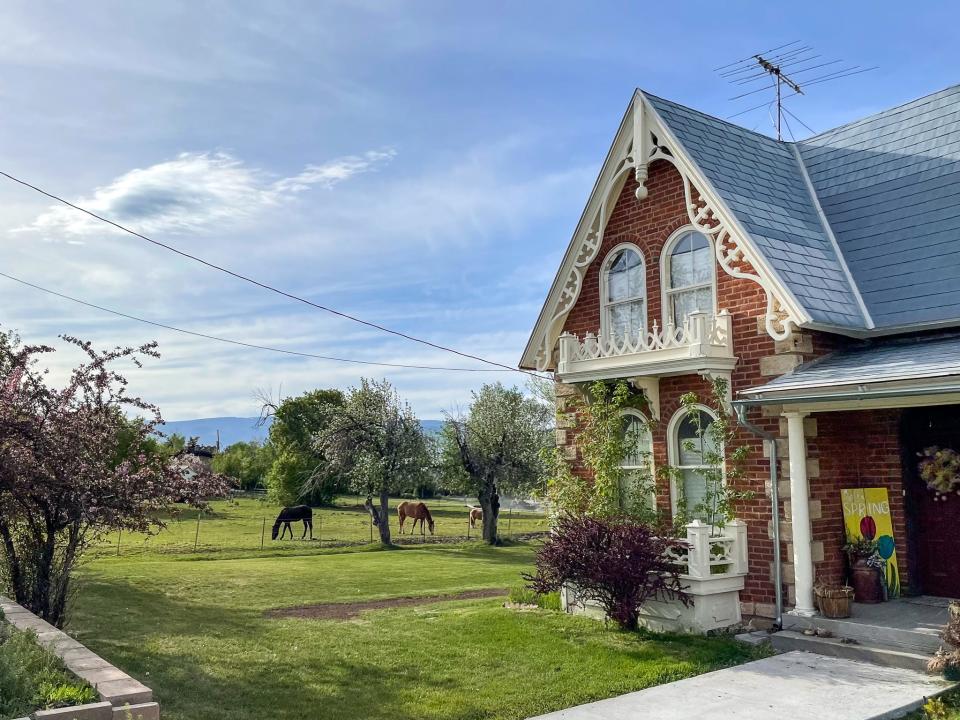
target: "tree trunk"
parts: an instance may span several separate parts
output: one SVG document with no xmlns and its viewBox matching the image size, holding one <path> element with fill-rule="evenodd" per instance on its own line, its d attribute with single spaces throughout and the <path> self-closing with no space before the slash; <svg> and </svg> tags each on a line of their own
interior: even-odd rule
<svg viewBox="0 0 960 720">
<path fill-rule="evenodd" d="M 380 536 L 381 543 L 386 546 L 390 546 L 392 544 L 389 520 L 390 516 L 389 509 L 389 495 L 385 492 L 381 492 L 379 498 L 379 507 L 373 504 L 372 497 L 368 496 L 365 506 L 371 516 L 373 523 L 377 528 Z"/>
<path fill-rule="evenodd" d="M 495 545 L 499 544 L 498 530 L 498 520 L 500 504 L 497 489 L 495 483 L 485 483 L 478 497 L 483 513 L 482 524 L 483 534 L 482 536 L 484 541 L 491 545 Z"/>
</svg>

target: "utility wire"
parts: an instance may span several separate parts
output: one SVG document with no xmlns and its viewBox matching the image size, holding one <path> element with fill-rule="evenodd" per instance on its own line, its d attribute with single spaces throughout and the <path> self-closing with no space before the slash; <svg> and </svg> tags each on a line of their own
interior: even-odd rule
<svg viewBox="0 0 960 720">
<path fill-rule="evenodd" d="M 91 211 L 4 171 L 0 170 L 0 175 L 12 181 L 37 192 L 53 200 L 152 244 L 248 283 L 293 300 L 357 323 L 415 342 L 437 349 L 508 370 L 534 375 L 535 374 L 475 355 L 437 344 L 384 326 L 317 303 L 196 256 L 128 228 L 121 224 Z"/>
<path fill-rule="evenodd" d="M 463 372 L 523 372 L 516 369 L 498 369 L 451 367 L 368 361 L 328 356 L 261 345 L 185 329 L 140 317 L 102 306 L 43 287 L 2 272 L 0 272 L 1 277 L 45 293 L 130 320 L 192 336 L 248 348 L 308 358 L 339 362 L 386 367 Z"/>
</svg>

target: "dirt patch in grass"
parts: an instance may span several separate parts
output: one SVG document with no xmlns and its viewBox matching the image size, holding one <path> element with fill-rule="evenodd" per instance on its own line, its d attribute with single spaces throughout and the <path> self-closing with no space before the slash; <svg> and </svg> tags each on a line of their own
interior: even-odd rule
<svg viewBox="0 0 960 720">
<path fill-rule="evenodd" d="M 510 590 L 503 588 L 490 588 L 463 592 L 415 597 L 405 597 L 347 603 L 326 603 L 273 609 L 265 612 L 268 618 L 289 618 L 335 620 L 347 620 L 355 618 L 365 611 L 406 607 L 458 600 L 481 599 L 506 596 Z"/>
</svg>

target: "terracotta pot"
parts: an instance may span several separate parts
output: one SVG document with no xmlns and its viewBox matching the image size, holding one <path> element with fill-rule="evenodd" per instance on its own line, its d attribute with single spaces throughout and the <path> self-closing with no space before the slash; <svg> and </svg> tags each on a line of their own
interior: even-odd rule
<svg viewBox="0 0 960 720">
<path fill-rule="evenodd" d="M 859 558 L 852 563 L 851 584 L 854 589 L 854 600 L 859 603 L 874 604 L 882 602 L 884 598 L 883 588 L 878 570 L 869 566 L 864 558 Z"/>
</svg>

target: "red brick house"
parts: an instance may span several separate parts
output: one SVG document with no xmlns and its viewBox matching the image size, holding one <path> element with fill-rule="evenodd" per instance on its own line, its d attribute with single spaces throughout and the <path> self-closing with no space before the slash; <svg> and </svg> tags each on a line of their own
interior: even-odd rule
<svg viewBox="0 0 960 720">
<path fill-rule="evenodd" d="M 737 516 L 747 525 L 749 571 L 740 597 L 745 613 L 774 616 L 778 577 L 786 606 L 800 616 L 814 614 L 814 582 L 839 582 L 844 578 L 842 488 L 887 488 L 904 593 L 960 597 L 960 496 L 938 499 L 918 476 L 918 451 L 933 445 L 960 450 L 960 87 L 955 87 L 798 142 L 781 142 L 641 91 L 634 93 L 521 360 L 520 367 L 553 372 L 562 396 L 591 380 L 624 378 L 645 394 L 656 424 L 649 442 L 654 464 L 679 466 L 686 497 L 699 493 L 696 465 L 680 451 L 686 430 L 678 400 L 688 390 L 707 396 L 712 377 L 729 379 L 732 405 L 745 423 L 739 437 L 753 448 L 746 477 L 756 496 L 739 504 Z M 558 441 L 576 464 L 575 426 L 558 429 Z M 662 481 L 656 492 L 659 508 L 670 512 L 678 490 Z M 782 563 L 779 574 L 774 561 L 777 530 Z"/>
</svg>

